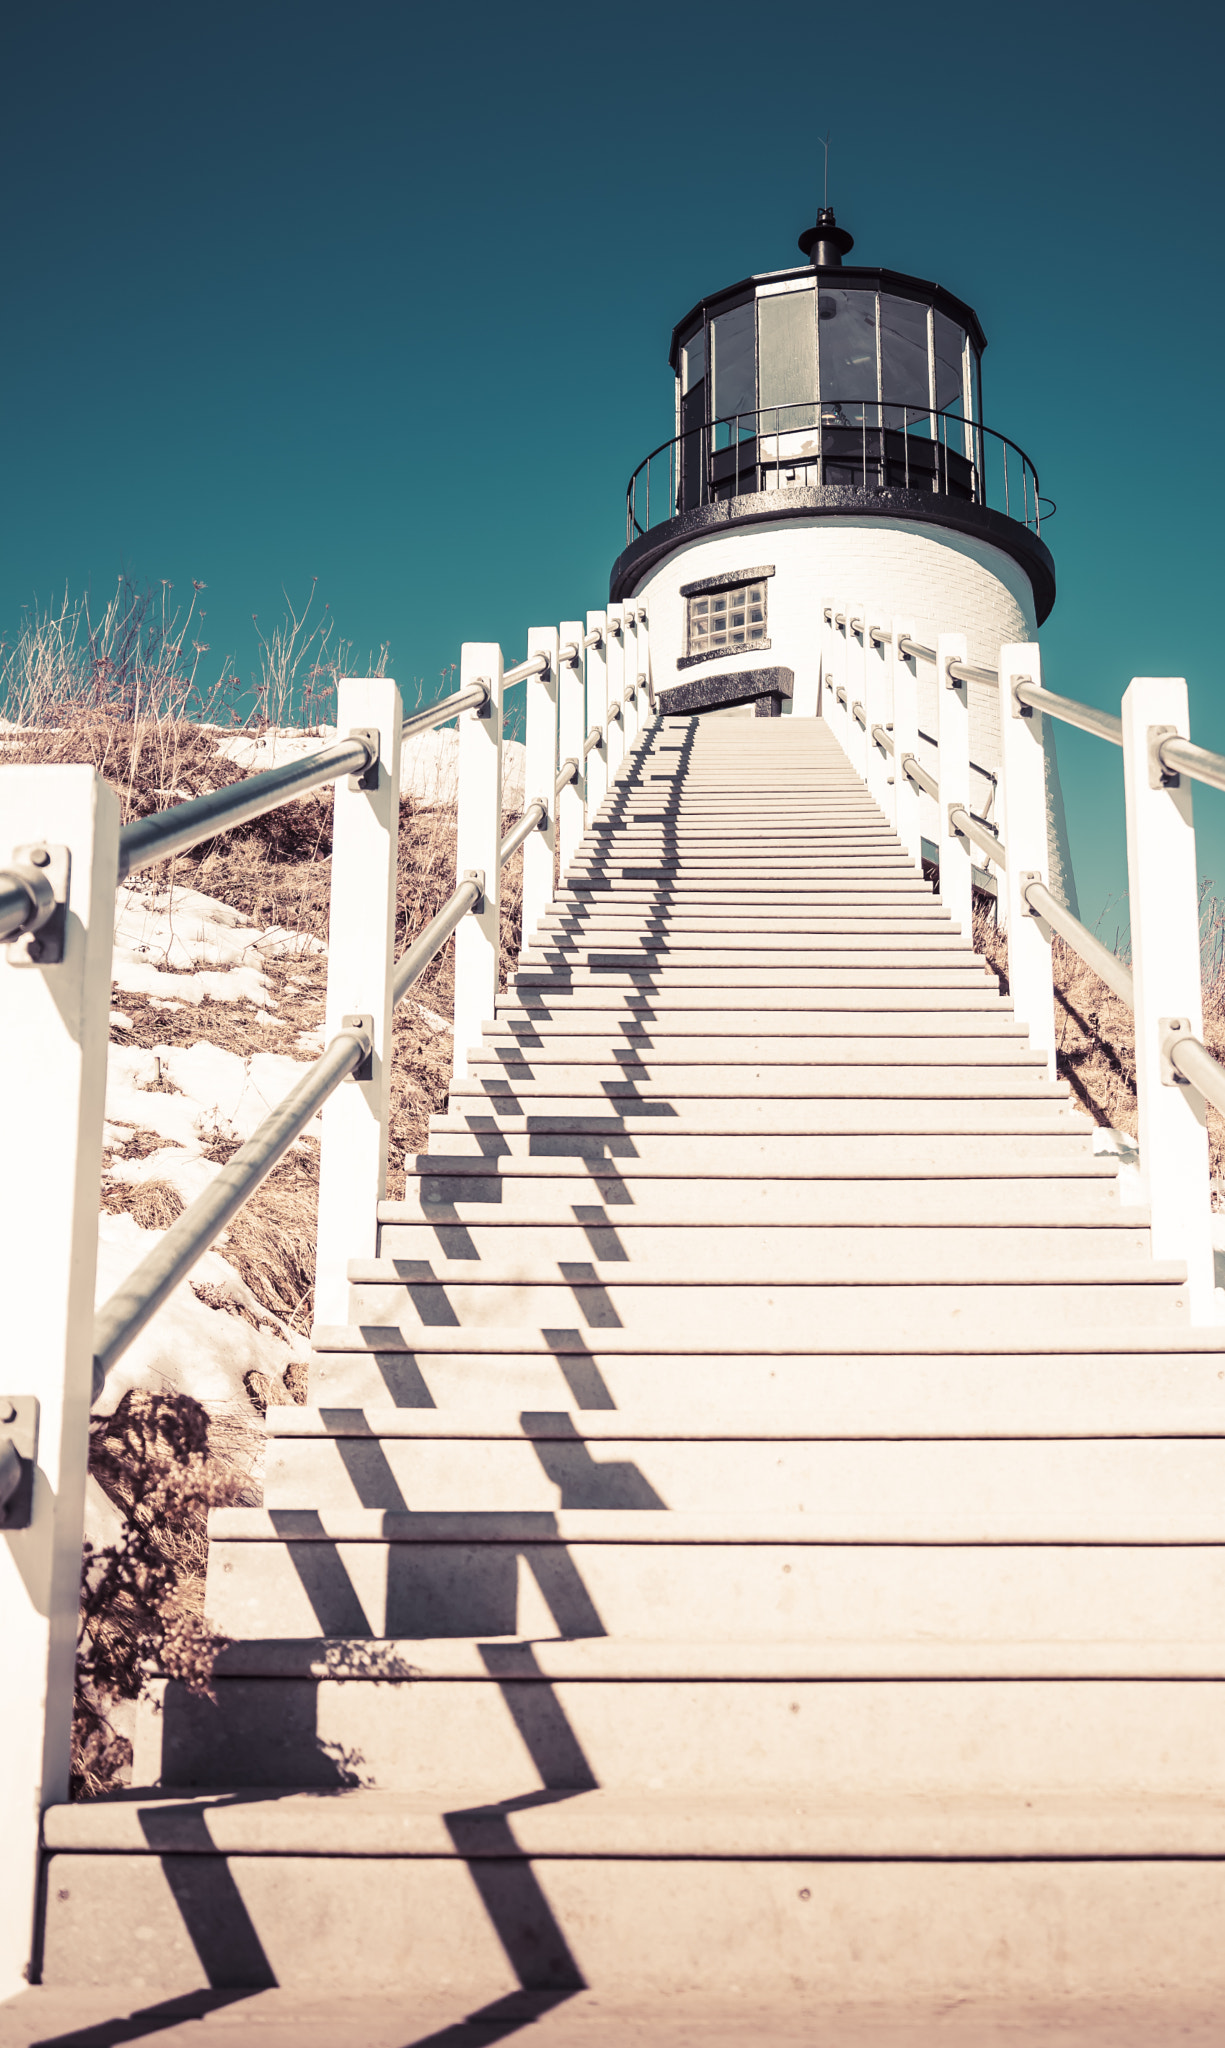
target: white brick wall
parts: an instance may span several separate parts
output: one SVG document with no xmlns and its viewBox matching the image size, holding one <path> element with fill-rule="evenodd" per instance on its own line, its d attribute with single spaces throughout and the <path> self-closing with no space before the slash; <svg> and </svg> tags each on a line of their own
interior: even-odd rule
<svg viewBox="0 0 1225 2048">
<path fill-rule="evenodd" d="M 1002 552 L 973 538 L 888 518 L 806 518 L 802 515 L 705 534 L 674 552 L 641 579 L 635 591 L 649 606 L 653 678 L 658 690 L 678 681 L 764 664 L 788 666 L 800 678 L 815 678 L 819 661 L 821 612 L 825 605 L 865 601 L 875 625 L 902 613 L 918 621 L 918 637 L 934 645 L 939 631 L 965 632 L 970 663 L 996 667 L 1001 644 L 1037 638 L 1032 590 L 1022 569 Z M 675 664 L 684 651 L 684 605 L 679 586 L 704 578 L 767 566 L 775 567 L 767 586 L 768 652 L 730 655 L 678 672 Z M 1052 889 L 1075 905 L 1057 764 L 1048 720 L 1048 807 Z M 971 753 L 974 760 L 995 771 L 999 760 L 998 702 L 994 690 L 970 686 Z M 920 725 L 935 731 L 935 681 L 929 670 L 920 695 Z M 988 785 L 975 777 L 975 804 Z"/>
</svg>

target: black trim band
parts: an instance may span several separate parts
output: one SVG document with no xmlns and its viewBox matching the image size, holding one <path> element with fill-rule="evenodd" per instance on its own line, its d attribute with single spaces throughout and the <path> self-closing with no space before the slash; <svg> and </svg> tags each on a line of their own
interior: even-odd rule
<svg viewBox="0 0 1225 2048">
<path fill-rule="evenodd" d="M 771 577 L 776 573 L 774 565 L 764 565 L 701 579 L 680 586 L 678 595 L 683 598 L 735 587 Z"/>
</svg>

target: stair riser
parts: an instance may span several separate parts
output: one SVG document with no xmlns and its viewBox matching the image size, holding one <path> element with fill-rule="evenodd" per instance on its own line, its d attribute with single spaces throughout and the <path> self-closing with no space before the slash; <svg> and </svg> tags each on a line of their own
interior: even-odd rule
<svg viewBox="0 0 1225 2048">
<path fill-rule="evenodd" d="M 1219 2000 L 1225 1988 L 1219 1929 L 1225 1913 L 1225 1864 L 1219 1862 L 1017 1863 L 677 1862 L 646 1859 L 498 1861 L 469 1866 L 457 1859 L 253 1857 L 54 1856 L 49 1865 L 45 1982 L 123 1984 L 145 2001 L 197 1989 L 280 1985 L 332 1995 L 461 1987 L 466 2011 L 491 2003 L 519 1985 L 573 1987 L 581 1977 L 597 1988 L 666 1999 L 692 1992 L 722 1993 L 753 2035 L 757 1997 L 775 1995 L 781 1982 L 797 1997 L 846 2001 L 852 1990 L 875 2001 L 939 1999 L 943 2010 L 965 1998 L 1045 2001 L 1150 1999 Z"/>
<path fill-rule="evenodd" d="M 650 1033 L 636 1041 L 561 1039 L 532 1045 L 525 1037 L 500 1039 L 471 1050 L 469 1068 L 480 1079 L 505 1077 L 516 1083 L 546 1074 L 551 1081 L 633 1078 L 635 1085 L 676 1083 L 711 1093 L 718 1077 L 711 1068 L 721 1068 L 729 1086 L 746 1077 L 754 1088 L 760 1085 L 759 1069 L 785 1068 L 787 1082 L 793 1086 L 799 1074 L 848 1067 L 886 1067 L 898 1071 L 930 1066 L 949 1067 L 962 1074 L 969 1068 L 992 1067 L 1023 1075 L 1046 1070 L 1045 1055 L 1032 1053 L 1020 1037 L 975 1036 L 971 1043 L 924 1034 L 908 1042 L 891 1036 L 797 1040 L 697 1042 L 685 1038 L 658 1045 Z"/>
<path fill-rule="evenodd" d="M 1225 1416 L 1220 1439 L 1197 1440 L 874 1442 L 711 1442 L 417 1441 L 401 1438 L 274 1439 L 268 1446 L 264 1494 L 265 1507 L 463 1512 L 478 1501 L 484 1511 L 668 1508 L 679 1513 L 808 1513 L 826 1530 L 839 1524 L 873 1526 L 869 1503 L 882 1503 L 885 1526 L 921 1527 L 937 1503 L 956 1502 L 956 1516 L 981 1527 L 1034 1532 L 1077 1526 L 1110 1530 L 1144 1526 L 1173 1535 L 1225 1526 Z"/>
<path fill-rule="evenodd" d="M 1174 1334 L 1186 1315 L 1186 1289 L 1172 1283 L 1026 1286 L 893 1286 L 873 1282 L 841 1286 L 632 1286 L 620 1281 L 585 1286 L 577 1279 L 573 1285 L 429 1285 L 352 1288 L 349 1320 L 370 1327 L 397 1327 L 410 1334 L 445 1326 L 469 1329 L 614 1330 L 642 1336 L 646 1343 L 684 1339 L 685 1348 L 804 1351 L 907 1348 L 942 1349 L 1060 1348 L 1072 1331 L 1108 1328 L 1162 1327 Z"/>
<path fill-rule="evenodd" d="M 533 1069 L 493 1068 L 452 1084 L 451 1101 L 466 1109 L 470 1098 L 527 1098 L 552 1105 L 590 1097 L 600 1101 L 648 1099 L 665 1103 L 729 1099 L 817 1101 L 829 1099 L 1027 1099 L 1037 1102 L 1067 1102 L 1064 1085 L 1047 1083 L 1045 1062 L 1015 1060 L 958 1065 L 874 1064 L 712 1068 L 708 1067 L 640 1067 L 629 1073 L 614 1064 Z"/>
<path fill-rule="evenodd" d="M 525 1411 L 572 1412 L 626 1410 L 664 1423 L 699 1414 L 711 1430 L 751 1408 L 764 1429 L 775 1416 L 780 1428 L 810 1426 L 815 1435 L 934 1438 L 959 1436 L 1216 1432 L 1225 1418 L 1225 1388 L 1219 1355 L 1171 1357 L 1120 1354 L 938 1357 L 833 1355 L 825 1357 L 621 1356 L 605 1352 L 552 1356 L 423 1352 L 315 1355 L 310 1366 L 311 1401 L 324 1407 L 407 1411 L 432 1407 L 474 1418 L 516 1419 Z"/>
<path fill-rule="evenodd" d="M 444 1638 L 606 1634 L 663 1641 L 905 1640 L 928 1635 L 965 1640 L 1225 1640 L 1225 1545 L 914 1544 L 746 1545 L 612 1543 L 524 1545 L 302 1542 L 294 1544 L 212 1541 L 205 1607 L 215 1627 L 235 1640 L 301 1638 L 315 1635 Z"/>
<path fill-rule="evenodd" d="M 197 1789 L 293 1785 L 324 1790 L 350 1784 L 427 1796 L 451 1808 L 549 1789 L 627 1788 L 668 1793 L 790 1788 L 801 1803 L 872 1797 L 1024 1798 L 1036 1789 L 1085 1799 L 1199 1796 L 1216 1804 L 1225 1780 L 1225 1683 L 1109 1680 L 868 1682 L 810 1681 L 426 1681 L 392 1684 L 359 1680 L 217 1679 L 215 1704 L 171 1683 L 145 1709 L 136 1748 L 140 1784 Z"/>
<path fill-rule="evenodd" d="M 916 1104 L 869 1104 L 850 1112 L 832 1104 L 806 1116 L 807 1132 L 770 1131 L 768 1136 L 726 1127 L 703 1133 L 689 1116 L 684 1132 L 643 1129 L 643 1118 L 603 1134 L 592 1118 L 585 1128 L 471 1128 L 458 1118 L 432 1117 L 429 1152 L 413 1156 L 429 1163 L 424 1170 L 447 1172 L 452 1161 L 488 1158 L 490 1172 L 555 1173 L 580 1170 L 564 1161 L 604 1160 L 606 1174 L 629 1170 L 635 1176 L 769 1177 L 780 1181 L 828 1175 L 874 1181 L 884 1173 L 965 1179 L 1076 1174 L 1114 1184 L 1114 1165 L 1093 1157 L 1090 1131 L 1070 1118 L 1027 1111 L 1023 1118 L 982 1105 L 961 1105 L 958 1112 Z"/>
</svg>

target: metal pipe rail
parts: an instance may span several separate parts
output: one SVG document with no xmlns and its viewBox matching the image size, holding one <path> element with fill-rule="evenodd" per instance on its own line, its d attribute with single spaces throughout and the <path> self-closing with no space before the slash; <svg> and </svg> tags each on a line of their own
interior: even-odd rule
<svg viewBox="0 0 1225 2048">
<path fill-rule="evenodd" d="M 269 1115 L 196 1200 L 190 1204 L 96 1315 L 93 1338 L 93 1400 L 99 1395 L 107 1373 L 221 1231 L 251 1197 L 339 1085 L 371 1054 L 371 1040 L 364 1029 L 347 1029 L 337 1034 L 284 1100 Z M 474 876 L 463 879 L 441 910 L 396 963 L 392 979 L 392 1004 L 397 1006 L 483 892 L 483 878 Z"/>
<path fill-rule="evenodd" d="M 844 686 L 840 685 L 836 689 L 836 697 L 839 704 L 846 708 L 848 700 L 846 690 Z"/>
<path fill-rule="evenodd" d="M 1115 745 L 1122 746 L 1122 718 L 1049 691 L 1029 678 L 1020 678 L 1013 685 L 1014 696 L 1022 704 L 1080 728 Z"/>
<path fill-rule="evenodd" d="M 55 896 L 50 884 L 37 868 L 23 863 L 0 872 L 0 942 L 36 931 L 48 920 L 55 908 Z"/>
<path fill-rule="evenodd" d="M 1170 777 L 1173 784 L 1183 772 L 1197 780 L 1221 790 L 1225 790 L 1225 756 L 1199 746 L 1187 739 L 1176 736 L 1171 736 L 1153 744 L 1163 775 Z"/>
<path fill-rule="evenodd" d="M 1171 1032 L 1163 1042 L 1162 1051 L 1174 1069 L 1216 1109 L 1225 1116 L 1225 1068 L 1198 1039 L 1191 1035 Z"/>
<path fill-rule="evenodd" d="M 937 650 L 929 648 L 902 634 L 898 640 L 898 652 L 905 658 L 925 661 L 934 665 L 937 660 Z"/>
<path fill-rule="evenodd" d="M 377 741 L 352 735 L 301 761 L 286 764 L 128 824 L 120 833 L 119 880 L 276 808 L 289 799 L 336 780 L 345 773 L 366 773 L 378 758 Z M 403 721 L 402 735 L 409 738 L 442 724 L 466 708 L 480 708 L 490 697 L 486 683 L 477 682 Z"/>
<path fill-rule="evenodd" d="M 555 781 L 555 794 L 559 794 L 566 786 L 577 779 L 580 771 L 580 763 L 576 757 L 570 757 L 562 764 Z"/>
<path fill-rule="evenodd" d="M 603 742 L 604 734 L 603 727 L 597 724 L 590 728 L 585 739 L 583 751 L 584 759 Z"/>
<path fill-rule="evenodd" d="M 988 860 L 1001 867 L 1007 866 L 1003 843 L 988 828 L 961 805 L 950 805 L 948 814 L 950 826 L 986 854 Z"/>
<path fill-rule="evenodd" d="M 891 734 L 884 726 L 877 724 L 872 729 L 871 737 L 881 751 L 886 754 L 892 756 L 895 752 L 894 740 Z"/>
<path fill-rule="evenodd" d="M 867 721 L 865 708 L 861 702 L 857 701 L 852 704 L 852 716 L 865 732 L 867 728 Z"/>
<path fill-rule="evenodd" d="M 503 673 L 502 683 L 504 689 L 512 685 L 538 675 L 547 675 L 551 666 L 549 654 L 539 653 Z"/>
<path fill-rule="evenodd" d="M 892 632 L 876 627 L 869 627 L 869 638 L 873 644 L 880 646 L 892 644 Z"/>
<path fill-rule="evenodd" d="M 1022 883 L 1021 894 L 1028 908 L 1060 935 L 1128 1007 L 1134 1009 L 1134 978 L 1131 970 L 1051 894 L 1050 890 L 1039 880 Z"/>
<path fill-rule="evenodd" d="M 584 650 L 594 649 L 603 644 L 603 634 L 601 630 L 597 628 L 585 634 L 582 644 Z"/>
<path fill-rule="evenodd" d="M 961 662 L 951 659 L 946 662 L 946 674 L 954 680 L 969 683 L 977 683 L 995 687 L 998 683 L 998 670 Z"/>
<path fill-rule="evenodd" d="M 939 790 L 936 782 L 921 765 L 914 754 L 907 754 L 902 757 L 900 764 L 903 772 L 915 786 L 934 800 L 939 801 Z"/>
<path fill-rule="evenodd" d="M 529 805 L 516 825 L 501 843 L 499 854 L 499 865 L 504 866 L 514 853 L 531 837 L 533 832 L 543 827 L 548 821 L 548 806 L 543 798 L 538 798 Z"/>
</svg>

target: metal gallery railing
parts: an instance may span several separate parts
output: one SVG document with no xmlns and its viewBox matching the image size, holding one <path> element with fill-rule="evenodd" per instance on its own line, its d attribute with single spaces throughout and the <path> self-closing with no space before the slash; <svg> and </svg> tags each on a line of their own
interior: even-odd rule
<svg viewBox="0 0 1225 2048">
<path fill-rule="evenodd" d="M 1205 1103 L 1225 1116 L 1225 1067 L 1204 1045 L 1198 873 L 1190 781 L 1225 790 L 1225 757 L 1190 740 L 1186 683 L 1180 679 L 1133 679 L 1117 715 L 1045 688 L 1037 644 L 1006 645 L 995 667 L 968 661 L 965 634 L 939 633 L 934 647 L 907 618 L 875 623 L 860 604 L 829 604 L 822 613 L 822 689 L 826 714 L 853 764 L 889 817 L 917 867 L 929 845 L 936 856 L 942 901 L 967 937 L 972 929 L 974 887 L 995 871 L 997 916 L 1008 937 L 1008 984 L 1015 1011 L 1056 1074 L 1052 938 L 1057 935 L 1134 1014 L 1140 1153 L 1156 1256 L 1186 1259 L 1191 1317 L 1198 1323 L 1225 1323 L 1225 1306 L 1215 1293 Z M 1048 717 L 1119 747 L 1123 757 L 1132 961 L 1123 961 L 1074 915 L 1051 882 L 1044 723 Z M 1002 820 L 976 814 L 970 801 L 970 691 L 991 693 L 1001 737 L 993 790 L 1001 799 Z M 936 711 L 935 772 L 918 760 L 920 680 Z"/>
<path fill-rule="evenodd" d="M 702 506 L 760 492 L 811 486 L 927 492 L 973 503 L 1001 512 L 1040 536 L 1042 520 L 1053 515 L 1054 503 L 1041 497 L 1035 464 L 1011 438 L 950 408 L 939 412 L 908 404 L 848 399 L 823 399 L 740 412 L 690 427 L 652 450 L 632 474 L 626 493 L 626 545 L 664 522 Z"/>
<path fill-rule="evenodd" d="M 393 1013 L 449 940 L 455 941 L 454 1073 L 461 1077 L 499 989 L 502 869 L 521 851 L 523 940 L 534 932 L 592 817 L 652 727 L 654 704 L 646 607 L 634 599 L 528 635 L 527 659 L 506 670 L 496 643 L 464 644 L 457 692 L 406 718 L 392 679 L 346 679 L 338 685 L 337 738 L 311 754 L 120 826 L 118 796 L 90 767 L 0 764 L 0 1069 L 6 1077 L 0 1240 L 9 1373 L 21 1391 L 0 1397 L 0 1529 L 20 1533 L 21 1554 L 0 1549 L 0 1595 L 10 1613 L 6 1789 L 0 1804 L 16 1887 L 0 1920 L 0 1978 L 18 1972 L 32 1937 L 40 1809 L 65 1796 L 90 1408 L 118 1360 L 317 1116 L 322 1115 L 315 1321 L 339 1321 L 347 1312 L 347 1261 L 372 1246 L 387 1162 Z M 94 1314 L 116 889 L 121 881 L 249 823 L 306 792 L 334 788 L 325 1049 Z M 456 883 L 445 904 L 397 958 L 394 947 L 402 742 L 456 721 Z M 524 801 L 508 830 L 503 724 L 504 692 L 525 684 Z"/>
</svg>

